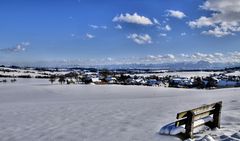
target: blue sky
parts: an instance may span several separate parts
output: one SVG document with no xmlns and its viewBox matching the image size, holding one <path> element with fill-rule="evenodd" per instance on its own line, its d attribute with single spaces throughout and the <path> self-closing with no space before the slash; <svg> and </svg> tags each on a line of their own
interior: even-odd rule
<svg viewBox="0 0 240 141">
<path fill-rule="evenodd" d="M 240 4 L 237 0 L 231 0 L 227 1 L 221 0 L 180 0 L 150 0 L 82 0 L 43 0 L 39 1 L 33 0 L 1 0 L 0 3 L 0 59 L 2 63 L 7 62 L 19 62 L 21 63 L 43 61 L 65 61 L 80 64 L 130 63 L 154 63 L 199 60 L 207 58 L 207 61 L 220 61 L 215 57 L 224 58 L 223 61 L 239 61 L 240 51 L 239 45 L 240 17 L 235 14 L 240 14 L 239 8 Z"/>
</svg>

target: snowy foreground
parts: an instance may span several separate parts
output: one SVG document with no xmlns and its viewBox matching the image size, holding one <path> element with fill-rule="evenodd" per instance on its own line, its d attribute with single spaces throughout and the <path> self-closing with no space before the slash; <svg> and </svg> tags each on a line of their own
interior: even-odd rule
<svg viewBox="0 0 240 141">
<path fill-rule="evenodd" d="M 223 100 L 222 123 L 222 128 L 214 131 L 209 131 L 202 133 L 195 134 L 197 140 L 202 139 L 206 134 L 205 141 L 213 139 L 223 141 L 240 140 L 240 89 L 200 90 L 175 89 L 167 88 L 136 86 L 94 85 L 51 85 L 45 80 L 18 80 L 18 82 L 13 84 L 0 84 L 0 140 L 3 141 L 97 141 L 177 141 L 182 139 L 172 136 L 158 135 L 160 128 L 174 121 L 177 113 L 186 110 L 206 104 Z"/>
</svg>

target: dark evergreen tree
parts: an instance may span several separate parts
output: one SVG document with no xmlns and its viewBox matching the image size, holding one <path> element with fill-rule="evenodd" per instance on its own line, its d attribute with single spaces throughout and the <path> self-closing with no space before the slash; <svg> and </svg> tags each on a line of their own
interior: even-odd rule
<svg viewBox="0 0 240 141">
<path fill-rule="evenodd" d="M 199 89 L 203 89 L 205 86 L 205 84 L 201 77 L 196 77 L 198 78 L 195 78 L 193 83 L 193 87 L 195 87 Z"/>
<path fill-rule="evenodd" d="M 207 88 L 212 88 L 217 87 L 217 80 L 211 77 L 207 77 L 207 81 L 208 81 L 206 85 Z"/>
</svg>

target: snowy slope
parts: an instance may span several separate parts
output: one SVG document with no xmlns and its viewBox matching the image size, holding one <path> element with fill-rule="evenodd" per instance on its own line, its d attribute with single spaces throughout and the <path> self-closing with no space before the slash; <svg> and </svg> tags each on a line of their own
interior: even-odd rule
<svg viewBox="0 0 240 141">
<path fill-rule="evenodd" d="M 0 75 L 5 76 L 7 76 L 16 77 L 24 75 L 28 75 L 32 77 L 41 76 L 46 76 L 56 74 L 54 75 L 59 75 L 68 73 L 67 71 L 59 72 L 42 71 L 23 69 L 16 69 L 4 67 L 0 67 Z"/>
<path fill-rule="evenodd" d="M 234 76 L 240 76 L 240 71 L 234 71 L 236 72 L 228 73 L 225 75 Z"/>
<path fill-rule="evenodd" d="M 161 127 L 174 121 L 177 112 L 190 109 L 204 104 L 223 100 L 222 125 L 223 128 L 219 130 L 197 134 L 198 140 L 208 134 L 216 140 L 228 139 L 235 134 L 234 138 L 239 137 L 240 123 L 240 89 L 203 90 L 197 90 L 177 89 L 153 87 L 134 86 L 96 85 L 50 85 L 48 81 L 44 80 L 23 79 L 14 84 L 0 84 L 0 135 L 1 141 L 50 141 L 54 140 L 61 141 L 176 141 L 181 140 L 177 137 L 160 135 L 158 133 Z"/>
</svg>

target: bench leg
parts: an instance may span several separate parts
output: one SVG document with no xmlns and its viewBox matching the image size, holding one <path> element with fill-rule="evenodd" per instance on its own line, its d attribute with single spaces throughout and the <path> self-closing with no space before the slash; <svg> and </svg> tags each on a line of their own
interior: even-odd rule
<svg viewBox="0 0 240 141">
<path fill-rule="evenodd" d="M 190 111 L 187 113 L 187 121 L 185 129 L 186 129 L 185 136 L 186 140 L 188 138 L 193 138 L 193 132 L 194 126 L 193 128 L 194 124 L 194 112 Z"/>
<path fill-rule="evenodd" d="M 220 128 L 220 122 L 221 116 L 222 102 L 220 102 L 216 104 L 215 107 L 213 117 L 213 128 L 217 128 L 215 127 Z"/>
</svg>

